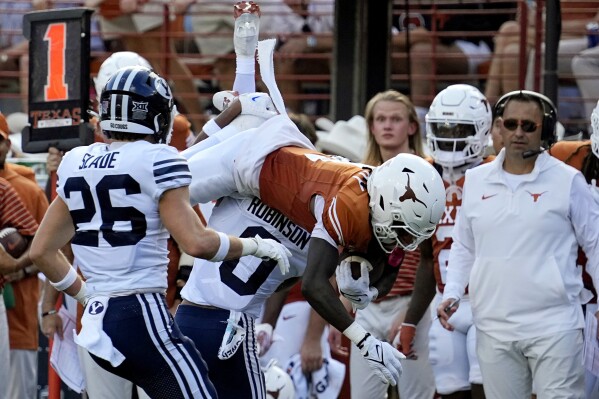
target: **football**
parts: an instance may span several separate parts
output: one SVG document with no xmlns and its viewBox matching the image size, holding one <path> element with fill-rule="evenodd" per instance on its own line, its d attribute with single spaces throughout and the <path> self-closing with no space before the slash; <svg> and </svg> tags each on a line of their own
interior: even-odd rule
<svg viewBox="0 0 599 399">
<path fill-rule="evenodd" d="M 26 238 L 19 233 L 16 228 L 8 227 L 0 230 L 0 243 L 6 252 L 14 258 L 18 258 L 24 253 L 28 246 L 28 242 Z"/>
</svg>

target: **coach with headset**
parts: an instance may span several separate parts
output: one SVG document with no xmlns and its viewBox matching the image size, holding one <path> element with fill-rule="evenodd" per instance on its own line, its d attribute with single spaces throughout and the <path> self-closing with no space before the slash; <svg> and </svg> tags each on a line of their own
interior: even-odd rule
<svg viewBox="0 0 599 399">
<path fill-rule="evenodd" d="M 594 201 L 589 187 L 580 172 L 550 156 L 544 150 L 555 141 L 556 108 L 548 98 L 538 93 L 523 90 L 505 94 L 495 106 L 504 146 L 495 160 L 466 172 L 462 204 L 453 233 L 453 245 L 449 256 L 446 285 L 442 302 L 437 310 L 441 324 L 452 331 L 452 315 L 460 304 L 456 302 L 468 284 L 477 336 L 476 349 L 482 373 L 486 398 L 530 398 L 533 380 L 538 398 L 584 398 L 583 339 L 582 331 L 584 323 L 581 305 L 589 299 L 584 294 L 580 268 L 576 263 L 578 245 L 582 247 L 588 258 L 587 269 L 595 285 L 599 284 L 599 205 Z"/>
</svg>

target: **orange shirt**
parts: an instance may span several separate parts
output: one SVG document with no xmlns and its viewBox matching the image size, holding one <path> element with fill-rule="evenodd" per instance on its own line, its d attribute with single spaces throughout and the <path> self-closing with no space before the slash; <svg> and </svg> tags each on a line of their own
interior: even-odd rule
<svg viewBox="0 0 599 399">
<path fill-rule="evenodd" d="M 37 230 L 38 226 L 37 222 L 25 207 L 18 194 L 6 179 L 0 178 L 0 228 L 11 227 L 17 228 L 20 234 L 27 236 L 33 236 Z"/>
<path fill-rule="evenodd" d="M 39 280 L 36 274 L 12 283 L 15 299 L 15 307 L 7 311 L 10 345 L 10 349 L 37 350 L 38 344 L 38 333 L 37 304 L 39 300 Z M 17 172 L 24 172 L 27 176 L 31 168 L 5 163 L 5 170 L 0 170 L 0 176 L 8 181 L 18 194 L 21 200 L 33 218 L 40 223 L 49 205 L 44 192 L 37 184 L 28 178 Z"/>
<path fill-rule="evenodd" d="M 0 228 L 13 227 L 17 229 L 22 236 L 33 236 L 38 228 L 38 224 L 27 209 L 10 183 L 4 179 L 0 177 Z M 6 280 L 3 275 L 0 275 L 0 294 L 5 284 Z"/>
<path fill-rule="evenodd" d="M 263 202 L 279 211 L 300 226 L 311 232 L 317 222 L 311 211 L 311 200 L 315 195 L 323 196 L 325 203 L 322 219 L 325 229 L 337 244 L 346 249 L 366 252 L 371 236 L 369 205 L 369 197 L 366 187 L 366 179 L 372 170 L 365 166 L 337 161 L 332 157 L 311 150 L 293 147 L 284 147 L 268 155 L 261 170 L 260 179 L 260 196 Z"/>
</svg>

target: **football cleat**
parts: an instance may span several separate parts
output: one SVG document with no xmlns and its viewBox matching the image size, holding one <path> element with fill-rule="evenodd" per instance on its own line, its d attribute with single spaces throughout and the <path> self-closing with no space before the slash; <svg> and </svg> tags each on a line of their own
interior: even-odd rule
<svg viewBox="0 0 599 399">
<path fill-rule="evenodd" d="M 216 92 L 213 96 L 213 104 L 216 109 L 221 112 L 229 106 L 234 99 L 238 96 L 237 92 L 228 90 Z"/>
<path fill-rule="evenodd" d="M 242 1 L 234 5 L 235 26 L 234 29 L 234 43 L 235 53 L 239 56 L 254 58 L 258 40 L 260 24 L 260 9 L 258 5 L 252 1 Z"/>
<path fill-rule="evenodd" d="M 245 93 L 238 96 L 240 103 L 241 101 L 242 109 L 241 114 L 246 115 L 252 115 L 267 119 L 278 114 L 270 96 L 266 93 L 262 93 L 258 92 L 256 93 Z"/>
<path fill-rule="evenodd" d="M 235 91 L 224 90 L 216 93 L 213 96 L 213 104 L 216 109 L 221 112 L 227 108 L 238 97 L 242 104 L 242 114 L 258 116 L 267 119 L 275 115 L 276 113 L 276 109 L 270 97 L 267 93 L 247 93 L 240 95 Z"/>
</svg>

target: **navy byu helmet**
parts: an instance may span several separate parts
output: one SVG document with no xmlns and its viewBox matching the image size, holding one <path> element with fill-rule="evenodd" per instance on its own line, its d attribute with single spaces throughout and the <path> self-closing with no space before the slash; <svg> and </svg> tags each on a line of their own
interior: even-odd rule
<svg viewBox="0 0 599 399">
<path fill-rule="evenodd" d="M 112 132 L 130 133 L 144 135 L 153 134 L 156 142 L 169 144 L 174 117 L 174 102 L 171 89 L 165 80 L 148 68 L 140 66 L 132 66 L 119 69 L 110 77 L 100 97 L 100 128 L 110 137 Z"/>
</svg>

